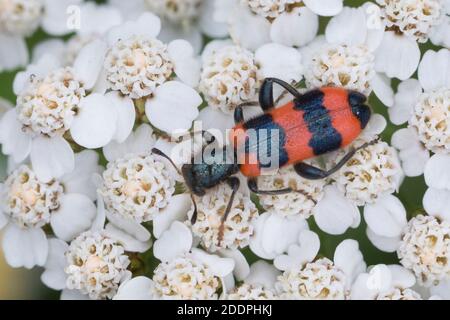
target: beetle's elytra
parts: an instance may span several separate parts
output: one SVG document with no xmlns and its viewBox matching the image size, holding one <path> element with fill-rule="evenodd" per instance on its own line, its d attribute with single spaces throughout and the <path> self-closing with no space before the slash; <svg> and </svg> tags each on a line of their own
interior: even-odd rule
<svg viewBox="0 0 450 320">
<path fill-rule="evenodd" d="M 341 88 L 326 87 L 310 91 L 301 95 L 293 86 L 279 79 L 273 78 L 266 78 L 259 93 L 259 102 L 253 102 L 242 104 L 235 109 L 234 117 L 236 125 L 231 131 L 230 137 L 233 144 L 234 154 L 231 161 L 218 163 L 204 158 L 202 163 L 192 163 L 183 165 L 182 172 L 186 183 L 192 192 L 199 196 L 204 195 L 207 190 L 223 182 L 227 182 L 234 191 L 223 217 L 224 223 L 231 208 L 234 196 L 239 187 L 240 180 L 233 175 L 240 171 L 248 178 L 248 185 L 251 191 L 260 194 L 282 194 L 294 191 L 290 188 L 279 190 L 258 190 L 256 178 L 266 166 L 274 169 L 272 163 L 262 162 L 262 158 L 275 160 L 277 168 L 293 164 L 296 172 L 301 176 L 308 179 L 322 179 L 337 171 L 354 155 L 356 151 L 372 143 L 367 143 L 356 149 L 351 150 L 331 169 L 326 171 L 302 162 L 305 160 L 346 146 L 356 139 L 366 126 L 371 116 L 371 111 L 366 102 L 367 98 L 363 94 Z M 273 96 L 273 83 L 278 84 L 294 97 L 292 101 L 275 109 L 275 102 Z M 265 113 L 249 120 L 244 120 L 242 108 L 246 105 L 260 105 Z M 267 145 L 276 145 L 276 153 Z M 196 217 L 195 211 L 190 222 L 195 223 Z M 161 151 L 153 149 L 157 153 L 164 156 Z"/>
</svg>

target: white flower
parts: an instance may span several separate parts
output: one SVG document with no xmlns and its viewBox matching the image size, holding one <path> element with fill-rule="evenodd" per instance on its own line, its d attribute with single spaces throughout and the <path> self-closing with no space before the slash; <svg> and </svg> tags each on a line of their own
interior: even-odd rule
<svg viewBox="0 0 450 320">
<path fill-rule="evenodd" d="M 14 162 L 19 163 L 29 156 L 34 170 L 40 180 L 47 182 L 54 178 L 58 178 L 74 169 L 74 154 L 69 142 L 73 139 L 80 145 L 94 148 L 106 144 L 113 139 L 120 141 L 125 140 L 131 130 L 134 123 L 134 106 L 114 93 L 109 93 L 105 96 L 95 93 L 87 95 L 86 91 L 92 89 L 92 85 L 83 80 L 83 74 L 92 64 L 83 65 L 76 63 L 73 68 L 67 67 L 63 68 L 59 67 L 60 63 L 53 55 L 45 55 L 35 64 L 28 66 L 26 71 L 18 73 L 14 81 L 14 91 L 18 96 L 16 108 L 10 110 L 3 116 L 0 126 L 0 141 L 3 145 L 3 152 L 12 157 Z M 102 127 L 86 128 L 86 119 L 91 122 L 100 119 L 104 121 Z"/>
<path fill-rule="evenodd" d="M 229 300 L 273 300 L 277 298 L 277 295 L 275 291 L 275 283 L 280 273 L 274 266 L 262 260 L 260 260 L 252 264 L 252 266 L 247 269 L 248 273 L 244 279 L 238 279 L 243 281 L 242 284 L 230 289 L 225 298 Z"/>
<path fill-rule="evenodd" d="M 175 189 L 175 179 L 179 179 L 177 175 L 172 169 L 170 163 L 162 157 L 151 155 L 150 151 L 155 144 L 155 137 L 150 125 L 142 124 L 122 143 L 113 142 L 104 147 L 103 151 L 108 163 L 107 170 L 103 173 L 103 177 L 98 177 L 98 181 L 100 210 L 104 210 L 106 215 L 111 223 L 131 236 L 141 241 L 147 241 L 150 237 L 150 233 L 141 223 L 153 220 L 153 233 L 158 239 L 174 220 L 185 221 L 187 218 L 187 214 L 191 206 L 191 200 L 188 194 L 180 194 L 174 195 Z"/>
<path fill-rule="evenodd" d="M 445 154 L 449 152 L 450 137 L 447 128 L 450 124 L 450 114 L 447 109 L 450 102 L 449 90 L 450 86 L 450 79 L 448 75 L 450 71 L 450 52 L 446 49 L 435 52 L 430 50 L 426 52 L 420 64 L 418 76 L 419 80 L 411 79 L 402 82 L 395 97 L 395 104 L 389 111 L 391 121 L 396 124 L 401 124 L 409 120 L 409 128 L 401 129 L 394 133 L 392 140 L 393 145 L 400 150 L 400 156 L 406 175 L 411 176 L 417 176 L 422 174 L 429 160 L 429 151 L 441 154 Z M 432 167 L 437 171 L 442 172 L 443 167 Z"/>
<path fill-rule="evenodd" d="M 311 61 L 306 69 L 305 76 L 306 84 L 308 88 L 316 88 L 324 86 L 332 86 L 343 87 L 351 90 L 355 90 L 367 95 L 371 94 L 372 88 L 371 83 L 375 77 L 374 62 L 374 56 L 365 45 L 355 45 L 351 46 L 347 45 L 332 44 L 324 46 L 312 56 Z"/>
<path fill-rule="evenodd" d="M 155 242 L 154 249 L 154 255 L 162 261 L 155 271 L 152 281 L 151 279 L 139 277 L 131 280 L 123 284 L 119 289 L 119 293 L 114 299 L 149 299 L 153 298 L 162 299 L 219 299 L 219 292 L 223 287 L 223 278 L 231 274 L 234 267 L 234 263 L 233 259 L 227 258 L 221 258 L 217 256 L 208 254 L 200 249 L 192 248 L 193 240 L 190 230 L 181 222 L 175 221 L 168 230 L 164 232 L 160 239 Z M 136 287 L 140 287 L 138 295 L 134 291 Z"/>
<path fill-rule="evenodd" d="M 202 102 L 200 95 L 190 87 L 197 85 L 199 76 L 199 64 L 190 44 L 183 40 L 176 40 L 166 45 L 156 38 L 160 32 L 161 24 L 159 18 L 150 13 L 144 13 L 135 21 L 130 21 L 110 29 L 104 41 L 100 40 L 93 41 L 81 50 L 74 66 L 80 68 L 81 77 L 85 83 L 96 89 L 101 94 L 92 94 L 93 98 L 81 109 L 73 136 L 78 143 L 86 147 L 102 147 L 114 139 L 123 142 L 130 132 L 136 116 L 134 104 L 140 108 L 144 105 L 147 118 L 155 126 L 164 131 L 188 130 L 199 113 L 197 108 Z M 172 71 L 185 83 L 173 80 Z M 110 96 L 114 99 L 115 110 L 111 110 Z M 100 125 L 107 126 L 108 130 L 99 130 Z M 137 102 L 132 99 L 142 99 Z"/>
<path fill-rule="evenodd" d="M 448 280 L 450 277 L 450 236 L 450 223 L 447 221 L 439 221 L 436 217 L 419 215 L 410 220 L 407 227 L 404 231 L 403 238 L 397 251 L 401 264 L 408 269 L 412 270 L 416 276 L 419 284 L 426 286 L 434 285 L 438 284 L 440 280 Z"/>
<path fill-rule="evenodd" d="M 214 252 L 220 249 L 233 249 L 244 248 L 249 244 L 249 240 L 254 231 L 253 222 L 258 214 L 258 210 L 248 195 L 246 195 L 242 192 L 237 192 L 227 219 L 222 223 L 222 219 L 230 199 L 232 191 L 229 186 L 224 183 L 210 190 L 204 197 L 195 197 L 197 208 L 197 219 L 195 223 L 191 228 L 194 235 L 200 238 L 200 244 L 209 252 Z M 194 210 L 193 204 L 187 216 L 191 217 Z"/>
<path fill-rule="evenodd" d="M 41 26 L 49 35 L 61 35 L 69 33 L 73 31 L 68 28 L 66 11 L 68 6 L 76 4 L 80 4 L 82 0 L 0 0 L 0 40 L 2 44 L 0 48 L 0 71 L 5 70 L 13 70 L 21 66 L 25 66 L 28 61 L 28 50 L 24 38 L 32 34 Z"/>
<path fill-rule="evenodd" d="M 259 88 L 263 79 L 269 77 L 276 77 L 288 82 L 301 82 L 303 71 L 301 54 L 296 50 L 276 43 L 269 43 L 258 48 L 254 54 L 241 47 L 233 45 L 228 41 L 213 41 L 205 47 L 202 57 L 203 66 L 199 88 L 202 92 L 210 107 L 205 108 L 201 111 L 198 119 L 202 121 L 203 129 L 219 129 L 224 132 L 233 126 L 233 119 L 232 115 L 236 106 L 244 102 L 257 101 Z M 251 110 L 253 114 L 262 113 L 261 108 L 249 107 L 245 111 Z M 275 93 L 283 91 L 275 85 Z"/>
<path fill-rule="evenodd" d="M 301 232 L 298 240 L 298 244 L 291 245 L 288 250 L 288 254 L 277 257 L 274 262 L 275 267 L 285 272 L 278 279 L 275 286 L 281 298 L 290 299 L 336 299 L 340 300 L 348 298 L 349 291 L 354 280 L 366 267 L 361 253 L 358 248 L 358 243 L 354 240 L 344 240 L 336 249 L 334 257 L 334 262 L 326 258 L 315 259 L 320 247 L 320 242 L 318 236 L 314 232 L 308 231 Z"/>
<path fill-rule="evenodd" d="M 112 298 L 115 294 L 120 283 L 131 277 L 131 272 L 127 270 L 130 261 L 122 246 L 113 239 L 101 233 L 89 231 L 83 233 L 71 242 L 66 252 L 67 265 L 65 269 L 67 276 L 67 288 L 70 290 L 78 290 L 83 294 L 87 294 L 92 299 L 101 299 Z"/>
<path fill-rule="evenodd" d="M 416 280 L 412 272 L 401 266 L 397 265 L 389 265 L 379 264 L 369 268 L 368 272 L 359 274 L 351 289 L 351 300 L 420 300 L 422 299 L 419 293 L 413 290 L 412 288 L 416 282 Z"/>
<path fill-rule="evenodd" d="M 370 203 L 374 203 L 378 198 L 386 194 L 392 194 L 399 188 L 402 178 L 402 169 L 395 149 L 391 147 L 385 142 L 379 142 L 357 151 L 356 153 L 333 177 L 337 187 L 350 199 L 360 206 Z M 345 148 L 340 154 L 344 155 L 347 150 Z M 334 161 L 337 161 L 342 157 L 338 155 Z"/>
<path fill-rule="evenodd" d="M 331 19 L 327 26 L 325 33 L 327 45 L 321 43 L 318 39 L 309 45 L 313 49 L 303 48 L 302 53 L 306 49 L 315 53 L 313 64 L 323 61 L 330 69 L 322 68 L 319 63 L 315 68 L 315 75 L 319 80 L 323 81 L 322 85 L 327 84 L 342 86 L 351 89 L 355 89 L 368 95 L 373 91 L 382 102 L 387 106 L 393 105 L 393 91 L 390 84 L 390 79 L 376 69 L 377 49 L 383 38 L 383 30 L 371 27 L 371 17 L 366 15 L 371 7 L 369 5 L 356 8 L 351 8 L 345 7 L 341 13 Z"/>
<path fill-rule="evenodd" d="M 308 180 L 301 177 L 295 172 L 293 168 L 281 168 L 273 175 L 264 175 L 258 179 L 258 188 L 262 190 L 278 190 L 287 188 L 291 188 L 294 192 L 282 195 L 259 195 L 260 204 L 265 210 L 270 211 L 286 216 L 299 215 L 305 219 L 309 218 L 312 214 L 312 211 L 316 204 L 322 200 L 324 193 L 325 180 Z"/>
<path fill-rule="evenodd" d="M 417 0 L 413 1 L 397 0 L 393 1 L 377 0 L 377 2 L 380 6 L 380 15 L 382 26 L 385 31 L 384 37 L 377 51 L 376 62 L 376 67 L 377 71 L 386 73 L 388 77 L 396 77 L 402 80 L 409 78 L 415 71 L 418 65 L 420 58 L 420 53 L 417 41 L 422 42 L 426 42 L 431 32 L 433 27 L 437 26 L 442 23 L 443 19 L 441 19 L 444 11 L 443 2 L 438 0 Z"/>
<path fill-rule="evenodd" d="M 245 101 L 254 101 L 257 96 L 259 85 L 261 80 L 258 76 L 258 70 L 253 53 L 238 46 L 226 46 L 215 51 L 204 58 L 199 89 L 205 96 L 206 101 L 213 107 L 227 113 L 232 113 L 235 107 Z"/>
<path fill-rule="evenodd" d="M 217 0 L 215 16 L 216 21 L 228 23 L 230 35 L 234 42 L 246 48 L 255 50 L 262 45 L 271 41 L 289 46 L 301 46 L 311 41 L 317 33 L 319 25 L 319 20 L 317 15 L 328 16 L 332 16 L 337 14 L 343 9 L 343 0 L 337 0 L 318 1 L 284 0 L 240 0 Z"/>
<path fill-rule="evenodd" d="M 1 197 L 2 225 L 8 222 L 3 240 L 3 248 L 7 262 L 14 267 L 22 267 L 31 268 L 36 265 L 43 266 L 46 260 L 48 249 L 46 234 L 42 228 L 49 223 L 53 232 L 57 237 L 66 241 L 71 240 L 81 232 L 87 230 L 93 222 L 96 212 L 96 208 L 93 202 L 96 197 L 95 189 L 91 181 L 92 174 L 98 171 L 98 157 L 93 151 L 85 151 L 75 155 L 76 162 L 75 169 L 70 173 L 63 176 L 59 179 L 46 182 L 40 180 L 29 165 L 21 165 L 9 175 L 4 184 L 0 185 Z"/>
</svg>

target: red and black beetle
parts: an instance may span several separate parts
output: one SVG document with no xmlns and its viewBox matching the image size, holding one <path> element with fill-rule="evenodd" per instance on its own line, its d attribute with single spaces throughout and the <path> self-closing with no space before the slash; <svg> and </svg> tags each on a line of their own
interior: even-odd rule
<svg viewBox="0 0 450 320">
<path fill-rule="evenodd" d="M 222 221 L 225 222 L 241 180 L 234 176 L 240 170 L 248 179 L 249 188 L 253 193 L 274 195 L 292 192 L 290 188 L 279 190 L 259 190 L 256 180 L 265 166 L 273 169 L 273 163 L 262 163 L 261 158 L 275 160 L 278 167 L 293 165 L 296 172 L 305 179 L 320 179 L 325 178 L 339 170 L 359 149 L 367 147 L 371 143 L 367 143 L 356 149 L 351 150 L 330 170 L 326 171 L 302 162 L 308 159 L 346 146 L 356 139 L 369 122 L 372 110 L 366 105 L 367 97 L 360 93 L 336 87 L 324 87 L 301 94 L 291 85 L 279 79 L 266 78 L 259 93 L 259 101 L 242 104 L 235 109 L 234 118 L 236 124 L 230 136 L 233 147 L 233 156 L 226 161 L 216 161 L 206 158 L 200 163 L 183 164 L 181 171 L 187 185 L 196 196 L 203 196 L 207 190 L 223 182 L 228 183 L 233 191 Z M 295 98 L 288 103 L 275 109 L 273 86 L 276 82 Z M 245 121 L 242 108 L 246 105 L 260 105 L 265 113 Z M 276 153 L 269 147 L 272 143 L 277 146 Z M 153 149 L 154 153 L 167 157 L 159 150 Z M 225 160 L 226 156 L 222 157 L 215 154 L 213 158 Z M 196 219 L 196 210 L 191 221 L 194 225 Z M 257 134 L 250 137 L 249 131 Z M 226 146 L 222 152 L 226 153 Z"/>
</svg>

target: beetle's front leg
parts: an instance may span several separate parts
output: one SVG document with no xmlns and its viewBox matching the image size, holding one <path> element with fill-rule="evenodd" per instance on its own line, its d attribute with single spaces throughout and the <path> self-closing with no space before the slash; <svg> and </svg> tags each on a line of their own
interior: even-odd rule
<svg viewBox="0 0 450 320">
<path fill-rule="evenodd" d="M 356 152 L 378 142 L 378 138 L 372 141 L 364 144 L 357 148 L 351 149 L 334 167 L 329 170 L 324 170 L 302 162 L 295 164 L 294 168 L 297 174 L 306 179 L 313 180 L 323 179 L 333 174 L 339 170 L 354 156 Z"/>
</svg>

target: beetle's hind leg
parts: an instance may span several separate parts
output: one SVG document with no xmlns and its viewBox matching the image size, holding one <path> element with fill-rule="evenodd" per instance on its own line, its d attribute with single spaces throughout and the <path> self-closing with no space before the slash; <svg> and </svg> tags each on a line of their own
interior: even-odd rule
<svg viewBox="0 0 450 320">
<path fill-rule="evenodd" d="M 224 233 L 225 223 L 231 210 L 234 199 L 240 185 L 240 180 L 236 177 L 229 177 L 226 181 L 229 186 L 231 187 L 232 191 L 227 207 L 223 216 L 222 215 L 221 224 L 219 230 L 218 241 L 219 241 L 218 245 L 220 246 L 223 239 Z"/>
<path fill-rule="evenodd" d="M 282 93 L 280 97 L 275 101 L 273 95 L 273 84 L 275 83 L 279 85 L 285 89 L 285 90 L 296 98 L 299 98 L 301 95 L 294 86 L 280 79 L 274 78 L 266 78 L 263 83 L 259 93 L 259 101 L 262 108 L 265 111 L 269 110 L 276 106 L 276 102 L 277 103 L 284 97 L 285 93 Z"/>
<path fill-rule="evenodd" d="M 251 191 L 256 194 L 263 195 L 281 195 L 296 192 L 294 193 L 299 193 L 303 195 L 309 200 L 314 201 L 312 202 L 316 203 L 316 199 L 315 201 L 310 195 L 305 192 L 301 190 L 293 190 L 292 188 L 288 188 L 276 190 L 260 190 L 257 185 L 257 181 L 256 178 L 250 178 L 252 179 L 248 179 L 248 186 Z"/>
<path fill-rule="evenodd" d="M 334 167 L 329 170 L 324 170 L 302 162 L 295 164 L 294 167 L 295 171 L 302 177 L 310 180 L 314 180 L 323 179 L 330 176 L 338 171 L 354 156 L 356 152 L 378 142 L 378 139 L 373 140 L 373 141 L 365 143 L 359 147 L 351 149 Z"/>
</svg>

